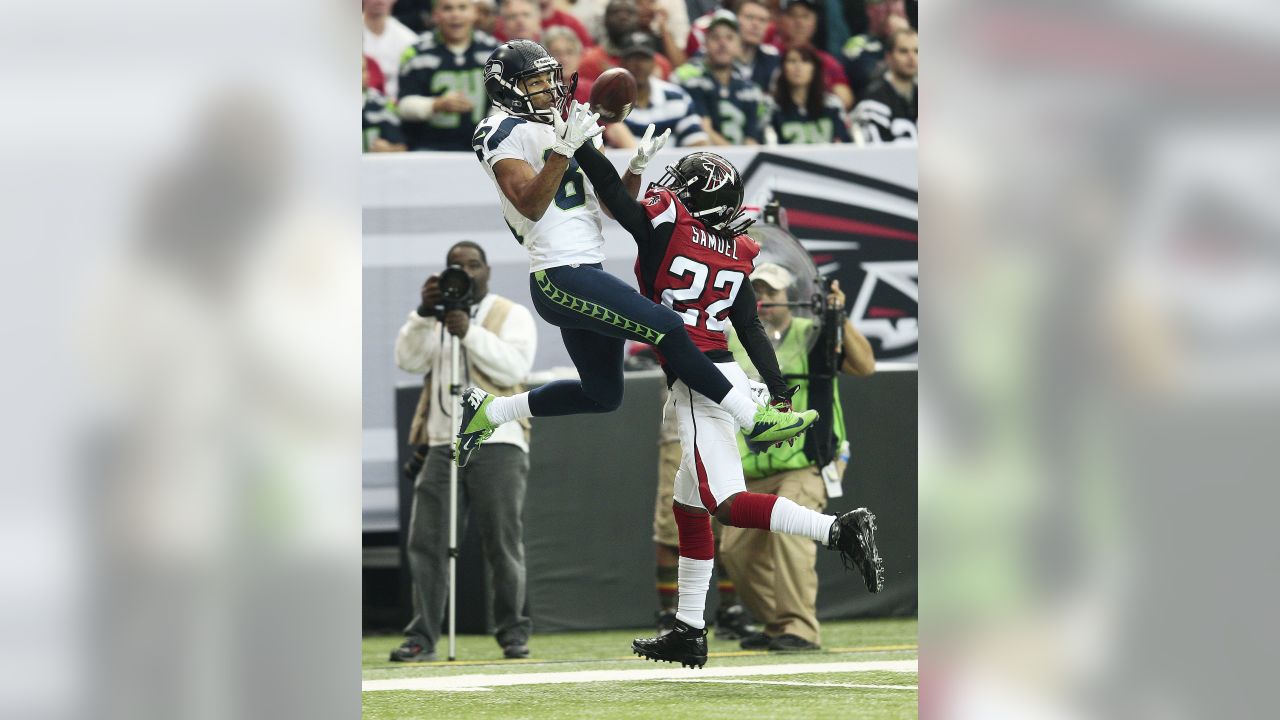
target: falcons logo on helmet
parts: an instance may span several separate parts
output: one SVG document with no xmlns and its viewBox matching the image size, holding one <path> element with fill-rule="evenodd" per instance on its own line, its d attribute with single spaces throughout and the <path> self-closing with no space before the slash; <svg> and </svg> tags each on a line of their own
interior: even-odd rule
<svg viewBox="0 0 1280 720">
<path fill-rule="evenodd" d="M 731 166 L 709 159 L 703 162 L 704 169 L 708 171 L 708 178 L 703 190 L 707 192 L 713 192 L 723 187 L 733 180 L 735 171 Z"/>
</svg>

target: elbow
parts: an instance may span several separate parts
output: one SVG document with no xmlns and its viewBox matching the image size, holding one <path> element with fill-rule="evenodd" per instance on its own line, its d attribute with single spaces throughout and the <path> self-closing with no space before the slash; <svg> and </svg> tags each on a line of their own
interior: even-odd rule
<svg viewBox="0 0 1280 720">
<path fill-rule="evenodd" d="M 863 362 L 857 362 L 846 365 L 845 370 L 848 374 L 862 378 L 868 377 L 874 374 L 876 369 L 874 359 Z"/>
<path fill-rule="evenodd" d="M 545 213 L 546 207 L 539 208 L 528 202 L 523 202 L 516 204 L 517 210 L 525 217 L 534 222 L 539 222 Z"/>
</svg>

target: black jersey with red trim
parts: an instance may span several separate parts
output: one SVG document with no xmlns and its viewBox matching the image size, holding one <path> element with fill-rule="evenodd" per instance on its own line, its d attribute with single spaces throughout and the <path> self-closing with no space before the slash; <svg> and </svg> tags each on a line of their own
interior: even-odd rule
<svg viewBox="0 0 1280 720">
<path fill-rule="evenodd" d="M 655 186 L 647 192 L 642 204 L 651 225 L 655 228 L 670 224 L 670 233 L 666 243 L 646 243 L 639 248 L 635 269 L 641 293 L 650 299 L 666 306 L 682 316 L 691 339 L 702 352 L 710 354 L 728 353 L 727 331 L 730 312 L 743 286 L 747 284 L 760 248 L 755 241 L 745 235 L 729 238 L 711 233 L 688 210 L 669 189 Z"/>
</svg>

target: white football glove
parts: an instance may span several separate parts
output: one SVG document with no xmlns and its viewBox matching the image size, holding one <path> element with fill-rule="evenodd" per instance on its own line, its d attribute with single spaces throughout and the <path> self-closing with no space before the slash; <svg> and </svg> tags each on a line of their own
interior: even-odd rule
<svg viewBox="0 0 1280 720">
<path fill-rule="evenodd" d="M 590 112 L 588 107 L 573 100 L 570 107 L 567 120 L 562 119 L 558 112 L 553 113 L 553 124 L 557 140 L 551 150 L 571 159 L 578 147 L 589 139 L 598 135 L 603 131 L 603 127 L 597 125 L 599 114 Z"/>
<path fill-rule="evenodd" d="M 655 126 L 651 123 L 637 146 L 635 154 L 629 163 L 629 170 L 632 174 L 641 175 L 649 162 L 665 144 L 672 130 L 668 129 L 661 135 L 654 139 Z"/>
<path fill-rule="evenodd" d="M 748 379 L 749 390 L 751 398 L 758 406 L 763 407 L 767 406 L 770 402 L 771 398 L 771 394 L 766 384 Z"/>
</svg>

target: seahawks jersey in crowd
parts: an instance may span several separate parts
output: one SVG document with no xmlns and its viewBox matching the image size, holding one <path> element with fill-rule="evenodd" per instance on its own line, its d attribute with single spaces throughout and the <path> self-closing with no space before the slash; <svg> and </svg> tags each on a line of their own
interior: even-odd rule
<svg viewBox="0 0 1280 720">
<path fill-rule="evenodd" d="M 362 114 L 363 150 L 370 151 L 375 139 L 380 138 L 392 144 L 403 144 L 404 140 L 401 132 L 400 121 L 396 113 L 395 104 L 374 88 L 367 88 L 364 92 L 364 102 Z"/>
<path fill-rule="evenodd" d="M 483 81 L 483 66 L 497 45 L 492 36 L 474 30 L 471 44 L 459 54 L 446 47 L 440 35 L 435 32 L 423 34 L 401 57 L 399 91 L 400 101 L 409 96 L 435 97 L 456 90 L 469 98 L 473 106 L 469 113 L 436 112 L 425 122 L 403 121 L 403 129 L 409 150 L 465 150 L 470 148 L 472 134 L 476 124 L 488 114 L 490 105 Z"/>
<path fill-rule="evenodd" d="M 810 144 L 840 142 L 848 143 L 853 141 L 844 120 L 843 105 L 839 98 L 833 94 L 827 94 L 824 99 L 823 112 L 820 116 L 810 117 L 805 107 L 785 109 L 778 103 L 774 102 L 770 122 L 780 144 Z"/>
<path fill-rule="evenodd" d="M 700 116 L 695 112 L 692 98 L 682 87 L 650 76 L 650 106 L 641 106 L 637 103 L 623 122 L 636 137 L 642 137 L 649 123 L 655 125 L 655 135 L 659 135 L 668 129 L 672 129 L 672 139 L 676 145 L 685 146 L 692 143 L 707 142 L 709 138 L 703 127 Z"/>
<path fill-rule="evenodd" d="M 877 72 L 883 72 L 886 50 L 883 42 L 876 36 L 869 34 L 852 36 L 843 46 L 841 61 L 855 98 L 863 97 L 870 83 L 874 81 Z"/>
<path fill-rule="evenodd" d="M 500 111 L 481 121 L 474 130 L 471 146 L 498 191 L 505 219 L 513 235 L 529 254 L 531 262 L 530 272 L 573 263 L 589 264 L 604 262 L 601 214 L 594 190 L 575 161 L 571 158 L 554 197 L 541 218 L 535 221 L 522 215 L 498 187 L 494 167 L 499 161 L 510 158 L 527 162 L 535 173 L 540 172 L 556 141 L 555 131 L 551 125 L 529 121 Z"/>
<path fill-rule="evenodd" d="M 761 118 L 765 113 L 762 93 L 738 67 L 731 70 L 728 85 L 721 85 L 717 78 L 707 69 L 703 60 L 696 59 L 677 69 L 674 74 L 677 83 L 688 92 L 693 102 L 694 110 L 699 116 L 710 119 L 712 127 L 733 144 L 742 144 L 747 137 L 759 143 L 764 141 Z"/>
<path fill-rule="evenodd" d="M 782 57 L 777 48 L 771 45 L 763 44 L 758 46 L 752 62 L 744 66 L 748 73 L 753 83 L 765 93 L 770 91 L 774 77 L 780 70 L 782 63 Z"/>
<path fill-rule="evenodd" d="M 894 88 L 886 76 L 869 85 L 866 95 L 854 106 L 853 121 L 864 139 L 868 144 L 901 142 L 912 143 L 917 142 L 917 110 L 918 86 L 913 82 L 910 98 L 903 97 Z"/>
</svg>

